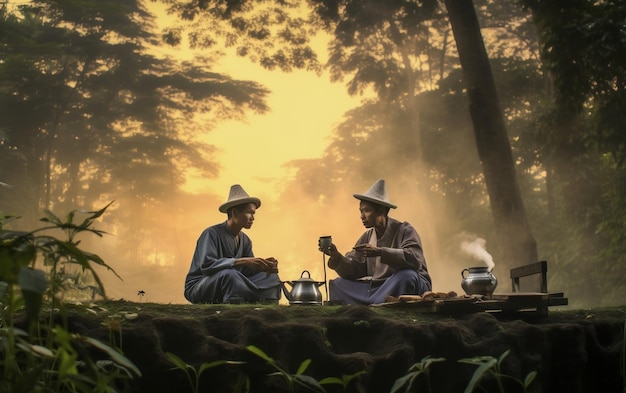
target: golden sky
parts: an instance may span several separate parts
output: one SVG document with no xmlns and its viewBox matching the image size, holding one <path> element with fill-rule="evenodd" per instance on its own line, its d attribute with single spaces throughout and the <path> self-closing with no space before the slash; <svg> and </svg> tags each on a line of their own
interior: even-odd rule
<svg viewBox="0 0 626 393">
<path fill-rule="evenodd" d="M 218 179 L 206 182 L 199 178 L 195 184 L 198 190 L 205 191 L 214 190 L 216 186 L 227 191 L 231 184 L 240 183 L 246 190 L 257 191 L 264 190 L 268 192 L 266 198 L 279 191 L 279 183 L 291 175 L 284 164 L 294 159 L 319 158 L 328 144 L 332 129 L 342 120 L 343 114 L 353 107 L 357 106 L 359 98 L 350 97 L 341 84 L 329 82 L 327 75 L 318 76 L 311 72 L 301 71 L 286 73 L 279 71 L 267 71 L 245 59 L 232 56 L 226 58 L 223 63 L 224 71 L 235 79 L 254 80 L 266 86 L 271 92 L 268 98 L 270 113 L 258 115 L 252 114 L 248 116 L 245 122 L 229 121 L 218 124 L 217 128 L 207 135 L 207 140 L 219 149 L 216 157 L 221 166 Z"/>
<path fill-rule="evenodd" d="M 343 114 L 360 103 L 361 97 L 350 97 L 341 83 L 331 83 L 327 74 L 317 75 L 313 72 L 298 70 L 288 73 L 279 70 L 269 71 L 245 58 L 235 55 L 233 50 L 222 48 L 226 54 L 211 70 L 231 77 L 235 80 L 252 81 L 261 84 L 270 91 L 267 102 L 270 109 L 268 113 L 257 115 L 249 113 L 244 121 L 225 121 L 218 123 L 216 128 L 203 136 L 203 141 L 218 148 L 216 158 L 221 167 L 217 179 L 196 178 L 190 180 L 186 188 L 190 191 L 215 193 L 216 189 L 225 190 L 218 194 L 226 196 L 231 185 L 237 183 L 242 185 L 246 191 L 257 193 L 262 190 L 266 193 L 265 197 L 270 199 L 280 191 L 280 183 L 291 175 L 283 165 L 292 160 L 321 157 L 333 129 L 342 119 Z M 184 60 L 192 60 L 197 53 L 185 48 L 185 35 L 180 48 L 155 48 L 156 52 Z M 147 3 L 148 7 L 158 16 L 157 25 L 161 28 L 175 24 L 175 16 L 166 15 L 164 5 L 160 3 Z M 317 49 L 318 58 L 322 64 L 326 61 L 326 50 L 327 38 L 321 34 L 311 38 L 312 45 Z M 197 54 L 203 55 L 201 49 Z"/>
</svg>

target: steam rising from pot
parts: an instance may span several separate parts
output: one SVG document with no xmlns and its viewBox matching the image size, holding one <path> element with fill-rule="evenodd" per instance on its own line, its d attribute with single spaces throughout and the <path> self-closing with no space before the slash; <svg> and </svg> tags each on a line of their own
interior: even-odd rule
<svg viewBox="0 0 626 393">
<path fill-rule="evenodd" d="M 488 266 L 488 270 L 492 271 L 495 265 L 493 261 L 493 257 L 487 252 L 485 246 L 486 240 L 481 238 L 477 238 L 471 241 L 466 240 L 462 241 L 461 245 L 461 249 L 467 254 L 473 257 L 475 260 L 482 261 Z"/>
</svg>

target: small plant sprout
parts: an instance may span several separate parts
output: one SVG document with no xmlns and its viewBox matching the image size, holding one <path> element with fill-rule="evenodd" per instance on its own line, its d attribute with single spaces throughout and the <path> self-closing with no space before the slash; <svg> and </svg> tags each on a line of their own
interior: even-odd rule
<svg viewBox="0 0 626 393">
<path fill-rule="evenodd" d="M 297 386 L 301 387 L 313 392 L 325 392 L 325 390 L 318 381 L 311 377 L 303 374 L 306 370 L 311 362 L 311 359 L 307 359 L 302 362 L 294 375 L 290 373 L 279 366 L 276 361 L 259 348 L 250 344 L 246 349 L 267 362 L 267 364 L 274 368 L 276 371 L 268 375 L 271 376 L 282 376 L 288 385 L 289 392 L 295 392 L 296 385 Z"/>
<path fill-rule="evenodd" d="M 330 377 L 324 378 L 318 382 L 321 386 L 329 385 L 340 385 L 343 389 L 345 391 L 350 383 L 362 375 L 368 373 L 365 369 L 349 375 L 344 375 L 343 374 L 341 378 L 337 377 Z"/>
<path fill-rule="evenodd" d="M 501 369 L 502 362 L 509 354 L 511 350 L 507 350 L 498 358 L 487 356 L 480 356 L 472 358 L 460 359 L 459 363 L 472 364 L 478 366 L 465 390 L 465 393 L 470 393 L 474 391 L 477 386 L 480 386 L 480 382 L 485 376 L 490 375 L 494 377 L 497 383 L 500 392 L 504 393 L 503 379 L 505 378 L 510 379 L 518 383 L 523 388 L 523 392 L 526 393 L 529 387 L 536 377 L 537 372 L 533 371 L 527 374 L 523 382 L 508 375 L 502 374 Z"/>
<path fill-rule="evenodd" d="M 431 391 L 430 380 L 430 368 L 432 364 L 445 361 L 445 358 L 431 358 L 430 356 L 426 356 L 418 363 L 413 364 L 409 369 L 407 374 L 397 379 L 392 387 L 391 393 L 404 392 L 410 392 L 414 382 L 420 375 L 424 375 L 427 380 L 429 391 Z"/>
<path fill-rule="evenodd" d="M 200 386 L 200 377 L 208 369 L 227 364 L 244 364 L 245 362 L 221 360 L 205 363 L 199 366 L 197 369 L 186 363 L 178 356 L 170 352 L 166 352 L 166 355 L 171 362 L 175 365 L 175 369 L 179 369 L 183 371 L 187 377 L 193 392 L 198 393 Z M 236 382 L 237 387 L 237 391 L 243 390 L 248 393 L 250 386 L 249 378 L 243 377 Z"/>
</svg>

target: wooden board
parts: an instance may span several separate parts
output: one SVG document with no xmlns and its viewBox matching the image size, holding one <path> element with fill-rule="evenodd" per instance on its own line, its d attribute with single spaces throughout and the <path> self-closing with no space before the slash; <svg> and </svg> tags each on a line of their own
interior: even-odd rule
<svg viewBox="0 0 626 393">
<path fill-rule="evenodd" d="M 484 311 L 493 313 L 512 314 L 520 315 L 525 314 L 536 316 L 548 316 L 548 306 L 563 305 L 568 305 L 568 299 L 563 297 L 563 293 L 520 292 L 512 292 L 510 293 L 495 293 L 488 299 L 483 300 L 480 305 Z"/>
<path fill-rule="evenodd" d="M 401 302 L 397 301 L 373 305 L 377 307 L 396 307 L 418 312 L 435 313 L 446 315 L 456 315 L 480 312 L 487 312 L 497 314 L 520 316 L 548 316 L 548 306 L 568 305 L 568 299 L 563 297 L 563 293 L 517 292 L 510 293 L 496 293 L 489 297 L 460 297 L 444 299 L 435 299 Z"/>
<path fill-rule="evenodd" d="M 432 312 L 434 313 L 442 311 L 442 307 L 464 307 L 476 303 L 479 299 L 475 298 L 461 297 L 456 298 L 440 299 L 432 299 L 412 301 L 402 301 L 404 302 L 397 301 L 378 304 L 374 304 L 371 306 L 380 307 L 393 307 L 409 309 L 420 312 Z M 478 310 L 468 311 L 469 312 L 475 312 Z"/>
<path fill-rule="evenodd" d="M 411 301 L 401 302 L 397 301 L 378 304 L 372 304 L 372 306 L 377 307 L 390 307 L 405 308 L 421 312 L 436 312 L 436 301 L 433 299 L 427 300 Z"/>
</svg>

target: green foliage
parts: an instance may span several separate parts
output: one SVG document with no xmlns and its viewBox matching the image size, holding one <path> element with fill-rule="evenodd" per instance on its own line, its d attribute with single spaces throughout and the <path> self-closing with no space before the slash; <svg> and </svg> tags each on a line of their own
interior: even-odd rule
<svg viewBox="0 0 626 393">
<path fill-rule="evenodd" d="M 500 392 L 504 393 L 503 379 L 505 378 L 510 379 L 518 383 L 522 387 L 524 392 L 527 392 L 528 388 L 532 383 L 537 375 L 537 371 L 532 371 L 526 375 L 524 381 L 521 381 L 513 377 L 506 375 L 501 372 L 502 362 L 509 354 L 511 350 L 506 350 L 498 359 L 490 356 L 480 356 L 472 358 L 460 359 L 459 362 L 469 364 L 478 366 L 465 390 L 465 393 L 471 393 L 480 385 L 480 381 L 488 375 L 492 376 L 496 379 Z"/>
<path fill-rule="evenodd" d="M 348 93 L 352 95 L 361 95 L 370 87 L 383 102 L 404 102 L 409 110 L 415 109 L 411 106 L 410 97 L 419 91 L 431 90 L 441 76 L 440 72 L 448 67 L 445 61 L 445 52 L 448 43 L 446 39 L 433 39 L 431 33 L 444 27 L 448 22 L 442 17 L 443 11 L 436 1 L 394 2 L 334 2 L 312 1 L 314 16 L 320 21 L 316 22 L 334 37 L 329 46 L 329 60 L 327 64 L 332 80 L 337 81 L 350 78 L 347 84 Z"/>
<path fill-rule="evenodd" d="M 352 381 L 367 373 L 367 371 L 363 370 L 352 375 L 345 375 L 341 378 L 333 377 L 324 378 L 318 381 L 313 378 L 303 374 L 311 363 L 310 359 L 303 360 L 295 374 L 290 373 L 279 366 L 276 361 L 259 348 L 249 344 L 248 350 L 262 359 L 276 371 L 268 376 L 281 376 L 286 381 L 289 393 L 296 391 L 296 387 L 301 387 L 308 391 L 325 392 L 323 385 L 340 385 L 345 391 Z M 464 392 L 469 393 L 473 391 L 480 385 L 480 381 L 488 375 L 492 376 L 497 380 L 500 392 L 504 393 L 503 379 L 510 379 L 518 383 L 525 393 L 537 375 L 536 371 L 529 372 L 523 382 L 501 372 L 503 361 L 511 351 L 507 350 L 498 358 L 487 356 L 481 356 L 459 360 L 459 362 L 478 366 Z M 433 364 L 446 362 L 446 358 L 433 358 L 426 356 L 419 362 L 411 366 L 406 374 L 396 380 L 389 393 L 409 392 L 414 390 L 416 379 L 421 376 L 427 380 L 428 391 L 431 391 L 430 371 Z M 170 359 L 181 369 L 195 370 L 173 354 Z M 190 376 L 190 383 L 193 381 Z M 218 364 L 215 362 L 210 365 Z"/>
<path fill-rule="evenodd" d="M 319 380 L 319 384 L 323 386 L 326 385 L 339 385 L 344 391 L 348 389 L 348 387 L 351 383 L 353 381 L 357 379 L 363 375 L 367 374 L 367 370 L 362 370 L 353 374 L 347 375 L 342 375 L 341 378 L 337 377 L 327 377 Z"/>
<path fill-rule="evenodd" d="M 264 351 L 257 347 L 249 344 L 246 349 L 266 361 L 268 365 L 277 370 L 268 376 L 280 376 L 285 380 L 289 392 L 295 392 L 296 386 L 302 387 L 308 391 L 317 392 L 324 392 L 325 390 L 317 380 L 304 374 L 306 370 L 311 362 L 311 359 L 307 359 L 302 362 L 298 368 L 295 374 L 292 374 L 280 367 L 274 359 L 267 355 Z"/>
<path fill-rule="evenodd" d="M 418 363 L 416 363 L 410 367 L 407 374 L 402 377 L 397 379 L 391 389 L 391 393 L 397 393 L 402 391 L 409 392 L 413 386 L 414 381 L 422 374 L 427 380 L 429 389 L 429 393 L 431 391 L 430 386 L 431 386 L 430 379 L 430 368 L 432 364 L 445 361 L 445 358 L 432 358 L 427 356 Z"/>
<path fill-rule="evenodd" d="M 623 129 L 625 122 L 623 109 L 626 102 L 626 57 L 623 50 L 626 40 L 624 25 L 626 6 L 623 1 L 594 1 L 590 0 L 552 1 L 524 0 L 520 3 L 531 10 L 541 39 L 542 66 L 549 78 L 551 97 L 528 118 L 535 123 L 532 137 L 538 153 L 538 162 L 545 171 L 545 196 L 539 200 L 543 217 L 536 220 L 537 238 L 542 240 L 545 258 L 555 262 L 556 283 L 560 289 L 574 291 L 580 294 L 581 306 L 601 304 L 621 304 L 625 293 L 623 284 L 617 282 L 626 274 L 624 260 L 625 206 L 626 141 Z"/>
<path fill-rule="evenodd" d="M 364 370 L 351 375 L 344 375 L 340 377 L 330 377 L 324 378 L 318 381 L 304 373 L 311 363 L 311 359 L 307 359 L 302 362 L 295 374 L 291 374 L 278 365 L 276 361 L 259 348 L 253 345 L 248 345 L 246 349 L 263 360 L 277 371 L 269 374 L 269 376 L 279 376 L 283 378 L 287 384 L 289 392 L 295 392 L 298 386 L 308 391 L 319 392 L 325 392 L 324 385 L 340 385 L 344 391 L 353 380 L 366 373 Z M 200 392 L 200 378 L 205 371 L 212 368 L 225 365 L 239 365 L 244 364 L 244 362 L 229 360 L 219 360 L 207 363 L 202 363 L 198 368 L 186 363 L 174 353 L 167 352 L 166 355 L 176 368 L 184 372 L 194 393 Z M 238 373 L 236 379 L 231 387 L 232 392 L 250 391 L 250 379 L 241 373 Z"/>
<path fill-rule="evenodd" d="M 271 377 L 278 376 L 283 378 L 286 383 L 289 392 L 295 392 L 297 388 L 302 388 L 307 391 L 320 392 L 325 392 L 324 385 L 339 385 L 342 389 L 346 390 L 348 386 L 353 380 L 366 373 L 366 371 L 361 371 L 351 375 L 343 375 L 341 378 L 337 377 L 329 377 L 318 380 L 304 374 L 311 362 L 309 358 L 302 362 L 295 373 L 293 375 L 278 365 L 276 361 L 259 348 L 250 344 L 246 349 L 263 360 L 276 371 L 267 375 Z M 197 368 L 184 362 L 180 357 L 173 353 L 167 351 L 166 355 L 176 368 L 184 372 L 194 393 L 200 392 L 200 379 L 203 373 L 209 369 L 220 366 L 227 365 L 241 365 L 245 362 L 226 360 L 220 360 L 202 364 Z M 249 378 L 239 371 L 230 391 L 235 392 L 249 392 L 251 387 Z"/>
<path fill-rule="evenodd" d="M 626 43 L 624 32 L 624 19 L 626 15 L 626 5 L 620 1 L 605 1 L 577 0 L 544 2 L 533 0 L 524 0 L 520 2 L 532 10 L 543 42 L 543 58 L 545 66 L 553 75 L 555 82 L 557 104 L 564 115 L 581 112 L 585 104 L 591 96 L 601 100 L 597 103 L 605 109 L 604 105 L 615 101 L 616 96 L 623 95 L 626 69 L 626 57 L 622 49 Z"/>
<path fill-rule="evenodd" d="M 71 333 L 66 327 L 59 325 L 54 316 L 55 312 L 63 313 L 64 304 L 59 301 L 61 295 L 67 288 L 63 280 L 58 280 L 59 274 L 68 265 L 75 265 L 84 271 L 90 271 L 102 293 L 102 283 L 93 269 L 95 264 L 104 267 L 115 273 L 101 258 L 94 254 L 81 250 L 75 237 L 82 233 L 91 233 L 101 237 L 103 232 L 92 227 L 95 220 L 102 216 L 110 204 L 102 209 L 83 213 L 87 216 L 81 223 L 74 223 L 77 211 L 72 211 L 62 220 L 50 211 L 40 220 L 48 225 L 29 232 L 10 231 L 3 228 L 11 217 L 5 216 L 1 223 L 0 234 L 0 291 L 3 307 L 0 313 L 0 367 L 3 377 L 0 383 L 0 391 L 59 392 L 63 391 L 82 392 L 113 392 L 132 376 L 141 376 L 140 370 L 117 349 L 92 338 Z M 81 355 L 80 348 L 94 349 L 106 356 L 106 360 L 95 360 L 88 355 Z M 47 326 L 40 326 L 41 309 L 46 301 L 50 312 Z M 28 333 L 16 326 L 17 314 L 25 315 L 28 328 Z M 52 230 L 60 230 L 67 236 L 63 241 L 46 233 Z M 39 269 L 37 265 L 43 265 L 45 270 Z"/>
<path fill-rule="evenodd" d="M 221 360 L 201 364 L 197 369 L 186 363 L 179 357 L 173 353 L 166 351 L 166 355 L 171 362 L 179 369 L 183 371 L 187 377 L 193 392 L 196 393 L 200 392 L 200 377 L 206 370 L 223 365 L 236 365 L 243 364 L 244 362 Z M 242 374 L 239 373 L 233 387 L 233 392 L 248 392 L 250 389 L 250 382 L 248 378 Z"/>
<path fill-rule="evenodd" d="M 160 0 L 168 6 L 168 12 L 179 16 L 180 22 L 167 27 L 163 35 L 165 42 L 171 45 L 178 46 L 186 34 L 191 48 L 201 48 L 205 50 L 218 50 L 222 47 L 233 48 L 237 55 L 248 59 L 269 70 L 279 69 L 285 72 L 289 72 L 295 69 L 304 69 L 318 73 L 321 69 L 316 53 L 310 45 L 310 38 L 315 32 L 307 22 L 307 17 L 301 15 L 302 1 L 277 1 L 253 0 L 218 2 L 204 1 L 187 3 L 174 0 Z"/>
</svg>

